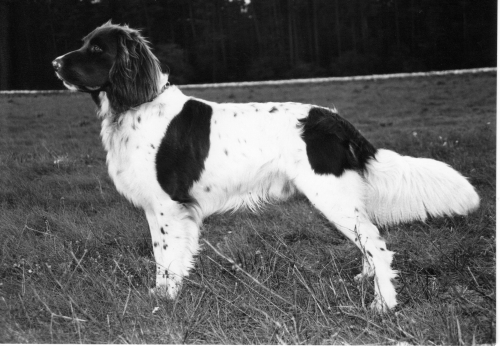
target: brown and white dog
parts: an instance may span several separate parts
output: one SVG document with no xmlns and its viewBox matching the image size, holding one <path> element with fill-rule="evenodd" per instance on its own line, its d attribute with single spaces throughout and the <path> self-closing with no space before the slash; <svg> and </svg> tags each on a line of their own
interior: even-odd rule
<svg viewBox="0 0 500 346">
<path fill-rule="evenodd" d="M 425 220 L 428 216 L 465 215 L 479 206 L 479 197 L 468 181 L 448 165 L 434 160 L 405 157 L 388 150 L 376 149 L 352 125 L 333 110 L 308 104 L 288 103 L 214 103 L 186 96 L 176 87 L 170 86 L 147 42 L 137 30 L 107 22 L 85 37 L 81 48 L 57 58 L 52 63 L 57 75 L 69 89 L 90 93 L 98 106 L 98 113 L 102 120 L 101 136 L 106 151 L 109 173 L 118 191 L 137 206 L 144 209 L 150 228 L 157 270 L 155 292 L 172 298 L 177 295 L 182 279 L 193 265 L 193 258 L 198 252 L 200 227 L 203 219 L 212 214 L 245 207 L 254 209 L 268 201 L 283 200 L 297 192 L 304 194 L 317 209 L 340 231 L 363 252 L 363 271 L 358 277 L 374 276 L 375 298 L 371 307 L 382 311 L 397 304 L 395 289 L 391 281 L 397 273 L 390 268 L 394 252 L 388 250 L 375 225 L 387 225 L 414 220 Z"/>
</svg>

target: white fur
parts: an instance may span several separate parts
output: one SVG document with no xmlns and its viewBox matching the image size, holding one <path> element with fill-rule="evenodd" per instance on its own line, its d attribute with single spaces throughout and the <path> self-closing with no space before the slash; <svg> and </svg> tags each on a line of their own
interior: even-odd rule
<svg viewBox="0 0 500 346">
<path fill-rule="evenodd" d="M 203 173 L 190 192 L 196 201 L 193 205 L 182 205 L 176 202 L 161 188 L 156 176 L 156 154 L 170 122 L 180 111 L 189 98 L 175 87 L 170 87 L 155 99 L 117 116 L 112 113 L 105 93 L 101 93 L 102 140 L 107 153 L 108 171 L 118 191 L 139 207 L 144 209 L 150 227 L 157 265 L 156 292 L 175 298 L 179 289 L 182 277 L 186 276 L 199 249 L 198 240 L 202 219 L 210 214 L 247 207 L 253 210 L 268 201 L 285 199 L 297 190 L 306 195 L 314 206 L 319 209 L 332 224 L 356 244 L 364 254 L 363 272 L 359 277 L 375 275 L 375 299 L 371 306 L 380 310 L 395 307 L 396 293 L 391 281 L 397 274 L 391 267 L 393 252 L 389 251 L 372 222 L 387 224 L 415 219 L 425 219 L 426 213 L 433 215 L 464 214 L 478 204 L 477 194 L 467 181 L 448 166 L 432 160 L 408 158 L 386 150 L 380 150 L 368 166 L 366 178 L 360 172 L 347 171 L 341 176 L 315 174 L 309 163 L 298 120 L 307 117 L 311 105 L 284 103 L 219 104 L 205 101 L 213 110 L 210 127 L 210 148 Z M 277 111 L 269 113 L 273 106 Z"/>
<path fill-rule="evenodd" d="M 376 160 L 372 160 L 369 164 L 367 173 L 365 177 L 368 184 L 366 203 L 366 209 L 370 218 L 379 225 L 387 225 L 415 220 L 425 221 L 428 216 L 465 215 L 479 206 L 479 197 L 474 189 L 463 176 L 446 164 L 432 159 L 418 158 L 403 156 L 389 150 L 379 149 L 376 155 Z"/>
<path fill-rule="evenodd" d="M 213 108 L 210 138 L 210 150 L 201 179 L 193 186 L 191 193 L 198 202 L 203 216 L 218 212 L 237 209 L 241 207 L 248 207 L 253 210 L 268 200 L 277 200 L 288 197 L 292 191 L 286 193 L 287 188 L 294 190 L 290 182 L 294 175 L 295 166 L 308 160 L 305 154 L 305 144 L 300 138 L 300 130 L 297 126 L 298 120 L 307 114 L 311 106 L 284 103 L 248 104 L 217 104 L 204 101 Z M 274 113 L 268 113 L 272 107 L 278 110 Z M 210 187 L 210 193 L 204 190 Z"/>
</svg>

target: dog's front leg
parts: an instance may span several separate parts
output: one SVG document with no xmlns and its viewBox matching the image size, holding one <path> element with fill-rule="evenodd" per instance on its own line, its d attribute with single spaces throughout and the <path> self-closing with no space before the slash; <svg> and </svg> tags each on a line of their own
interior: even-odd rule
<svg viewBox="0 0 500 346">
<path fill-rule="evenodd" d="M 172 299 L 176 297 L 179 291 L 183 277 L 188 275 L 188 271 L 193 265 L 193 256 L 197 254 L 199 247 L 198 241 L 199 235 L 199 222 L 196 221 L 195 212 L 191 208 L 171 200 L 159 202 L 153 208 L 146 210 L 146 215 L 149 225 L 151 233 L 154 254 L 156 265 L 156 285 L 153 291 L 156 294 Z"/>
</svg>

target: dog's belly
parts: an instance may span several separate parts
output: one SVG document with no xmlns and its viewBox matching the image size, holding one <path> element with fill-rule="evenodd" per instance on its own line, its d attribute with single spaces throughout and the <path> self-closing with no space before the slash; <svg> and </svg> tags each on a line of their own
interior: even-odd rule
<svg viewBox="0 0 500 346">
<path fill-rule="evenodd" d="M 248 165 L 239 169 L 211 171 L 206 171 L 202 176 L 200 180 L 194 184 L 190 192 L 200 207 L 203 217 L 216 213 L 244 208 L 257 209 L 267 202 L 282 200 L 286 199 L 296 191 L 291 179 L 285 171 L 279 168 L 276 163 L 270 162 L 269 164 L 258 167 L 252 167 Z"/>
</svg>

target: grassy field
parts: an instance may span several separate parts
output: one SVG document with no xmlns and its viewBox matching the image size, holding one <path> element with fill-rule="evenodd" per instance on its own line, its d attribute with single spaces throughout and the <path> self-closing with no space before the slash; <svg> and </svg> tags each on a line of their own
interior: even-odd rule
<svg viewBox="0 0 500 346">
<path fill-rule="evenodd" d="M 464 345 L 496 342 L 495 246 L 496 204 L 496 74 L 483 74 L 287 86 L 187 90 L 186 93 L 214 101 L 297 101 L 337 107 L 341 115 L 353 122 L 373 144 L 413 156 L 431 157 L 446 162 L 470 178 L 482 198 L 480 209 L 468 217 L 443 218 L 382 229 L 389 249 L 397 252 L 393 266 L 401 272 L 397 284 L 400 304 L 394 312 L 379 316 L 367 308 L 374 292 L 370 282 L 358 284 L 352 279 L 361 269 L 361 254 L 299 195 L 285 204 L 272 205 L 258 214 L 246 212 L 207 218 L 201 238 L 203 249 L 177 300 L 168 302 L 149 294 L 155 271 L 148 227 L 144 216 L 117 193 L 107 174 L 94 106 L 89 96 L 81 94 L 26 96 L 0 95 L 0 343 L 96 343 L 325 344 L 390 344 L 394 343 Z"/>
</svg>

